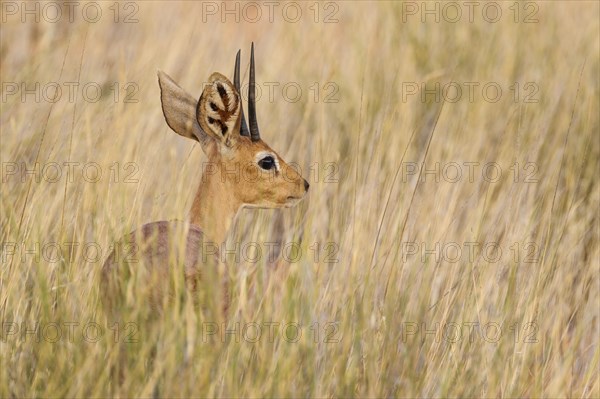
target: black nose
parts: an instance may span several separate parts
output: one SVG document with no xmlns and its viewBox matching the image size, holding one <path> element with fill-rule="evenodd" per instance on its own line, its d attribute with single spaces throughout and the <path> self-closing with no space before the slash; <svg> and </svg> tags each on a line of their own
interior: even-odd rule
<svg viewBox="0 0 600 399">
<path fill-rule="evenodd" d="M 304 186 L 306 191 L 308 191 L 308 190 L 310 186 L 308 182 L 308 180 L 307 182 L 304 178 Z"/>
</svg>

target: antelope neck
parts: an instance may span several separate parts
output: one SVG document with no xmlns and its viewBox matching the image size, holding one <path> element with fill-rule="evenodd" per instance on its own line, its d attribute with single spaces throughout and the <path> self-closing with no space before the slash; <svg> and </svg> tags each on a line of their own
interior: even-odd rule
<svg viewBox="0 0 600 399">
<path fill-rule="evenodd" d="M 201 180 L 190 211 L 190 222 L 195 225 L 201 228 L 207 239 L 220 246 L 225 240 L 231 224 L 241 205 L 233 196 L 233 187 L 228 187 L 231 183 L 226 180 L 222 181 L 220 168 L 217 168 L 217 173 L 213 170 L 209 171 L 204 169 Z"/>
</svg>

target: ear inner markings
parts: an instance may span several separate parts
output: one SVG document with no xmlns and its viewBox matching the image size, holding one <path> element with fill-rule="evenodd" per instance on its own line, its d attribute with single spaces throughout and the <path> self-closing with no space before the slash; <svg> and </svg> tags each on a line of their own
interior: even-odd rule
<svg viewBox="0 0 600 399">
<path fill-rule="evenodd" d="M 213 134 L 214 138 L 224 138 L 227 145 L 230 145 L 229 135 L 236 130 L 236 125 L 239 121 L 240 109 L 240 105 L 239 96 L 236 92 L 233 85 L 222 74 L 214 73 L 209 79 L 210 83 L 205 89 L 200 99 L 197 110 L 199 120 L 201 125 L 204 124 Z"/>
<path fill-rule="evenodd" d="M 207 119 L 208 123 L 212 125 L 217 124 L 219 127 L 221 135 L 225 136 L 228 130 L 227 123 L 231 116 L 227 111 L 221 110 L 212 102 L 208 104 L 213 112 L 210 112 L 207 108 Z M 215 117 L 208 116 L 208 114 L 214 115 Z"/>
<path fill-rule="evenodd" d="M 224 135 L 226 134 L 228 129 L 227 125 L 220 120 L 215 119 L 209 116 L 207 118 L 209 124 L 214 125 L 215 123 L 218 124 L 221 131 L 221 134 Z"/>
<path fill-rule="evenodd" d="M 227 110 L 229 107 L 228 108 L 229 103 L 229 97 L 225 89 L 220 82 L 215 85 L 217 86 L 217 90 L 224 104 L 224 106 Z"/>
</svg>

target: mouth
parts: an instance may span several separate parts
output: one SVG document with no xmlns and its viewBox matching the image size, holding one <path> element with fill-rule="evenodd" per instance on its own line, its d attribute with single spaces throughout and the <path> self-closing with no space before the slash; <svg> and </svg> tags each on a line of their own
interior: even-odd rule
<svg viewBox="0 0 600 399">
<path fill-rule="evenodd" d="M 303 197 L 299 197 L 289 196 L 286 198 L 286 202 L 284 206 L 289 208 L 290 207 L 294 206 L 301 201 Z"/>
</svg>

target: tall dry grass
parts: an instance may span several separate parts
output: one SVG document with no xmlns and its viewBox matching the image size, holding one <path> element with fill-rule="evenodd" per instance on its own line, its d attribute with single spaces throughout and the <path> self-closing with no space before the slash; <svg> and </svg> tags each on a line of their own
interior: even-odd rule
<svg viewBox="0 0 600 399">
<path fill-rule="evenodd" d="M 295 24 L 283 17 L 281 3 L 270 23 L 266 4 L 259 22 L 204 14 L 206 2 L 138 2 L 137 23 L 121 22 L 134 8 L 121 7 L 117 24 L 111 2 L 99 2 L 103 15 L 98 23 L 87 23 L 78 12 L 72 24 L 64 16 L 57 24 L 5 12 L 1 30 L 2 109 L 0 118 L 2 170 L 0 304 L 0 396 L 5 397 L 209 396 L 244 397 L 599 397 L 599 385 L 599 124 L 599 5 L 595 2 L 522 2 L 517 23 L 510 3 L 498 3 L 504 14 L 498 23 L 486 22 L 479 9 L 469 23 L 466 7 L 458 23 L 407 14 L 407 7 L 424 6 L 419 2 L 299 3 L 303 17 Z M 238 47 L 246 63 L 251 40 L 256 44 L 258 81 L 275 85 L 273 101 L 263 96 L 257 105 L 262 137 L 288 161 L 296 161 L 311 183 L 310 196 L 298 207 L 282 211 L 242 210 L 228 239 L 229 248 L 258 242 L 264 252 L 258 263 L 229 254 L 233 301 L 227 326 L 215 325 L 182 294 L 161 317 L 150 318 L 142 294 L 131 291 L 119 325 L 107 325 L 98 294 L 99 269 L 111 246 L 123 234 L 148 221 L 186 218 L 205 157 L 197 144 L 177 136 L 166 125 L 161 112 L 156 70 L 164 70 L 196 97 L 212 71 L 230 74 Z M 436 100 L 437 88 L 454 81 L 464 89 L 458 101 Z M 263 255 L 269 242 L 291 245 L 272 263 Z M 481 88 L 492 81 L 503 90 L 496 103 Z M 60 83 L 63 96 L 53 104 L 51 81 Z M 281 91 L 291 81 L 303 89 L 299 100 L 293 103 L 294 87 Z M 537 4 L 536 23 L 523 23 L 524 16 L 534 9 Z M 21 82 L 39 92 L 21 98 Z M 102 88 L 102 98 L 93 100 L 95 83 Z M 69 100 L 69 82 L 81 83 Z M 477 82 L 470 100 L 468 82 Z M 84 98 L 83 84 L 93 84 Z M 322 23 L 327 15 L 338 22 Z M 416 84 L 418 94 L 406 94 Z"/>
</svg>

